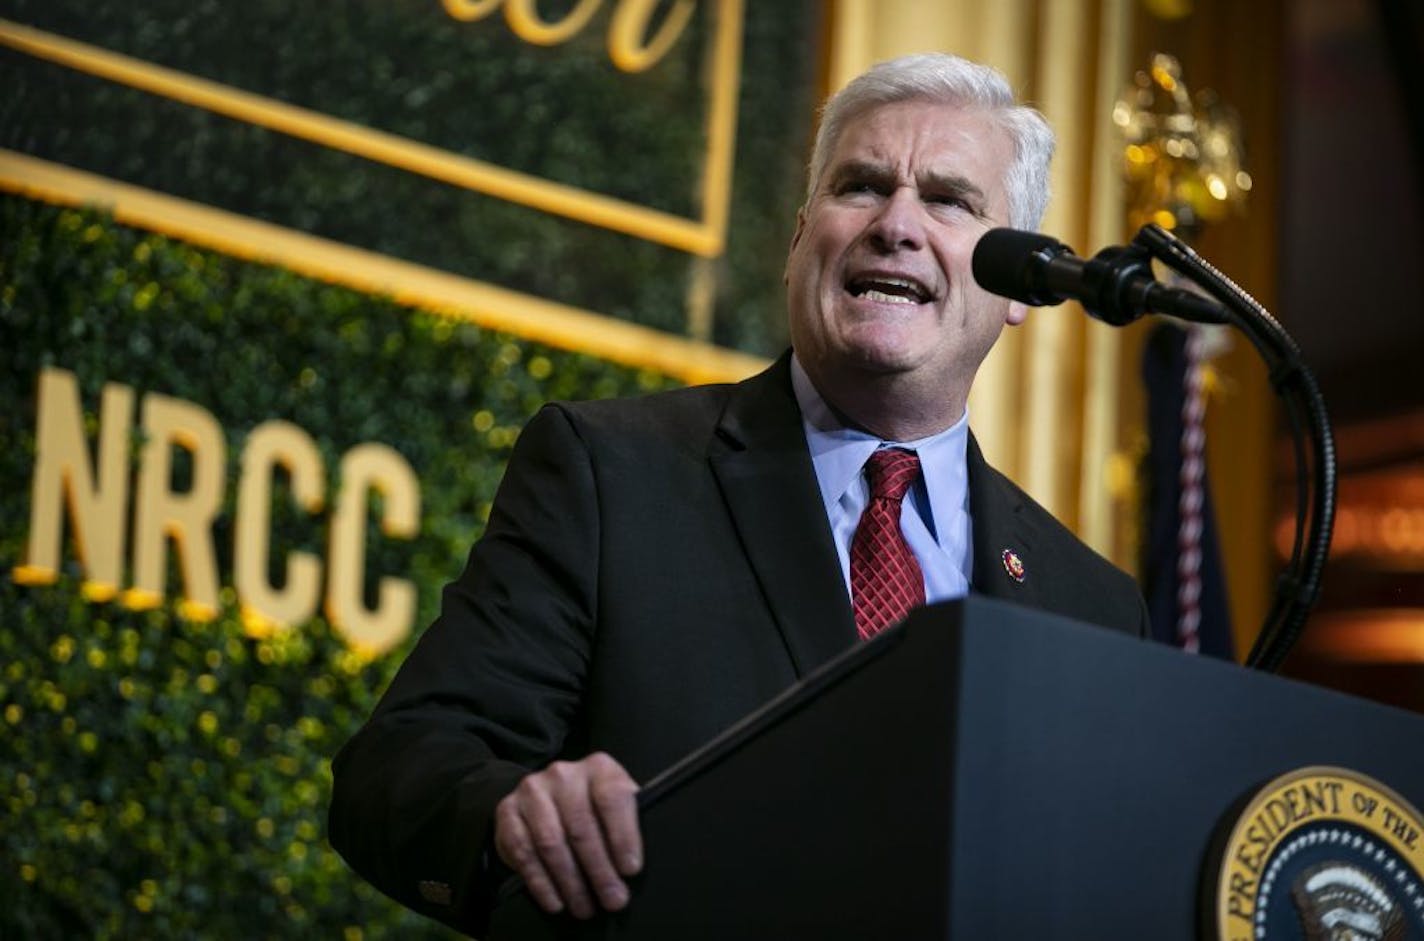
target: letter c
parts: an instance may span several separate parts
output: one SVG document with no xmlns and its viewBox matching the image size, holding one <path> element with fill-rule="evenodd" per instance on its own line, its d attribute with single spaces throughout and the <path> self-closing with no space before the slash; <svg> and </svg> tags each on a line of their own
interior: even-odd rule
<svg viewBox="0 0 1424 941">
<path fill-rule="evenodd" d="M 329 571 L 327 612 L 333 627 L 354 646 L 376 655 L 392 648 L 408 633 L 414 617 L 417 598 L 415 587 L 410 581 L 387 576 L 379 578 L 375 609 L 368 609 L 364 602 L 366 524 L 371 491 L 382 494 L 381 531 L 388 537 L 411 539 L 419 529 L 420 499 L 418 480 L 410 466 L 399 453 L 384 444 L 366 443 L 355 446 L 343 457 L 340 467 L 340 489 L 330 530 Z"/>
</svg>

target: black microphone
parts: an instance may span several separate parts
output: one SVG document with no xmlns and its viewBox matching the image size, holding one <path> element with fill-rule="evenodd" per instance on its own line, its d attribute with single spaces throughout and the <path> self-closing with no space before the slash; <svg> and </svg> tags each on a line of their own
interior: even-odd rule
<svg viewBox="0 0 1424 941">
<path fill-rule="evenodd" d="M 1071 298 L 1080 302 L 1090 315 L 1114 326 L 1126 325 L 1147 313 L 1161 313 L 1200 323 L 1228 323 L 1226 309 L 1207 297 L 1158 283 L 1151 273 L 1149 252 L 1138 246 L 1106 248 L 1089 260 L 1080 259 L 1067 246 L 1044 234 L 997 227 L 982 235 L 973 252 L 972 274 L 981 287 L 992 293 L 1033 306 L 1053 306 Z"/>
</svg>

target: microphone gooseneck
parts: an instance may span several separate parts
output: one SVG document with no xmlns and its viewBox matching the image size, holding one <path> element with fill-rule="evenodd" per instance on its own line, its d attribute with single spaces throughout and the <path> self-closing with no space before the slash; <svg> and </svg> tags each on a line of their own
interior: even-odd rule
<svg viewBox="0 0 1424 941">
<path fill-rule="evenodd" d="M 1282 400 L 1295 440 L 1298 494 L 1295 535 L 1291 556 L 1277 580 L 1275 599 L 1246 662 L 1248 666 L 1274 672 L 1298 638 L 1318 595 L 1333 528 L 1337 471 L 1333 437 L 1325 405 L 1315 379 L 1291 337 L 1263 307 L 1180 240 L 1157 225 L 1147 225 L 1128 246 L 1106 248 L 1085 262 L 1059 241 L 1043 234 L 1002 228 L 988 231 L 975 247 L 972 260 L 973 277 L 986 291 L 1033 306 L 1048 306 L 1076 299 L 1091 316 L 1120 327 L 1148 313 L 1166 314 L 1197 323 L 1231 323 L 1243 332 L 1268 364 L 1272 385 Z M 1202 288 L 1210 297 L 1160 284 L 1151 272 L 1154 258 Z"/>
</svg>

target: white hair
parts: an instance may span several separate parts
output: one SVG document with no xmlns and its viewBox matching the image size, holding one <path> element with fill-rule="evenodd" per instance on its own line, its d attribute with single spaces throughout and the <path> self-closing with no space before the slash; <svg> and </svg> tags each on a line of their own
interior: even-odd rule
<svg viewBox="0 0 1424 941">
<path fill-rule="evenodd" d="M 1043 116 L 1035 109 L 1019 104 L 1005 76 L 995 69 L 946 53 L 926 53 L 906 56 L 879 63 L 856 78 L 829 99 L 824 106 L 809 168 L 807 199 L 813 198 L 827 163 L 846 125 L 875 108 L 906 101 L 921 101 L 983 110 L 1009 136 L 1015 156 L 1003 173 L 1012 227 L 1029 230 L 1037 229 L 1049 199 L 1049 164 L 1054 148 L 1054 135 Z"/>
</svg>

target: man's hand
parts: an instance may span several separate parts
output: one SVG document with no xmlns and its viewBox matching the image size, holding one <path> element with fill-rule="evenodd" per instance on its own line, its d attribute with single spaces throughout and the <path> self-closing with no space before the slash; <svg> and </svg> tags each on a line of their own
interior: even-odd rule
<svg viewBox="0 0 1424 941">
<path fill-rule="evenodd" d="M 607 754 L 596 753 L 576 762 L 557 762 L 542 771 L 528 775 L 495 807 L 495 847 L 503 861 L 522 877 L 535 901 L 551 914 L 566 908 L 577 918 L 590 918 L 595 912 L 593 895 L 604 909 L 614 912 L 626 906 L 630 893 L 623 879 L 638 873 L 642 864 L 642 843 L 635 798 L 638 786 L 624 768 Z"/>
</svg>

